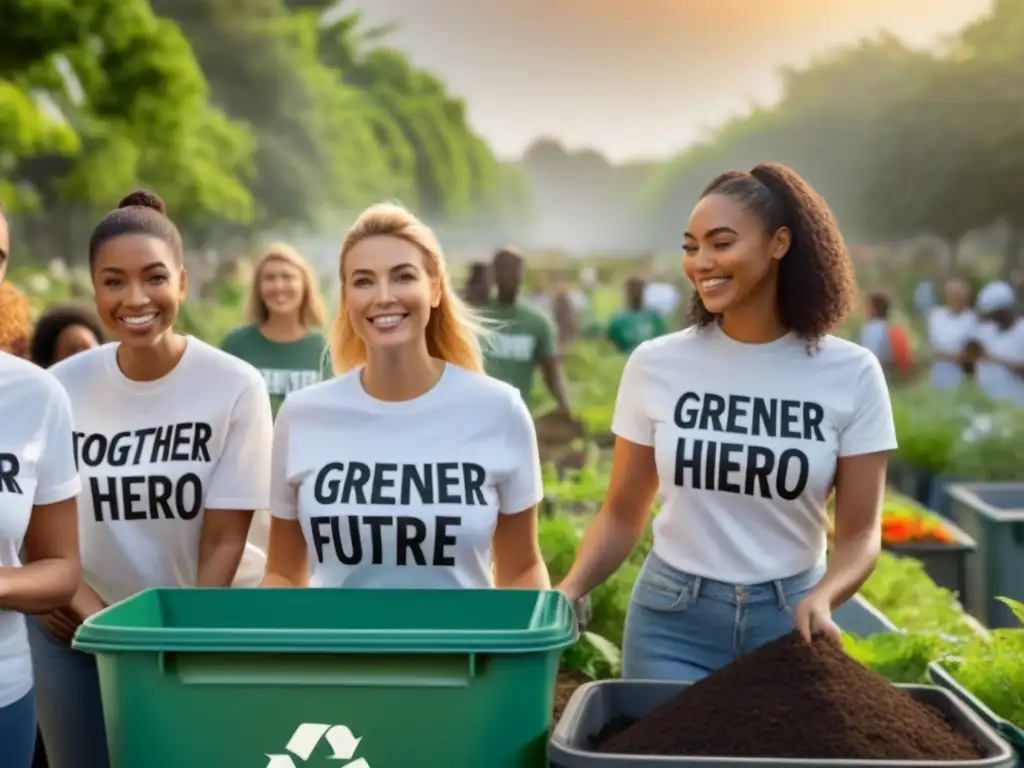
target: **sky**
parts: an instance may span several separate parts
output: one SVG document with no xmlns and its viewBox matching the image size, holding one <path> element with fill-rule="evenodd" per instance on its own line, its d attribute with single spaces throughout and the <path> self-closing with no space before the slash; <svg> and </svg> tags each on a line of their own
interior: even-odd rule
<svg viewBox="0 0 1024 768">
<path fill-rule="evenodd" d="M 502 157 L 517 157 L 539 136 L 555 137 L 571 148 L 597 148 L 615 161 L 663 157 L 679 151 L 754 102 L 769 103 L 778 96 L 778 67 L 805 63 L 811 56 L 886 29 L 915 46 L 935 45 L 990 8 L 990 0 L 343 0 L 343 7 L 361 11 L 368 26 L 395 20 L 401 24 L 386 42 L 405 51 L 414 63 L 441 75 L 453 93 L 465 98 L 471 123 Z"/>
</svg>

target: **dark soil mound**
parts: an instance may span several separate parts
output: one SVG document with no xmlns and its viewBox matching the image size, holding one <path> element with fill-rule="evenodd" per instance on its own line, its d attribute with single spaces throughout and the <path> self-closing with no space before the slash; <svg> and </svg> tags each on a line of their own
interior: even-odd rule
<svg viewBox="0 0 1024 768">
<path fill-rule="evenodd" d="M 942 714 L 918 702 L 848 656 L 842 648 L 822 637 L 809 645 L 795 632 L 741 658 L 699 682 L 636 723 L 616 733 L 607 733 L 596 748 L 598 752 L 641 755 L 816 759 L 903 760 L 975 760 L 985 755 L 972 738 L 955 731 Z"/>
</svg>

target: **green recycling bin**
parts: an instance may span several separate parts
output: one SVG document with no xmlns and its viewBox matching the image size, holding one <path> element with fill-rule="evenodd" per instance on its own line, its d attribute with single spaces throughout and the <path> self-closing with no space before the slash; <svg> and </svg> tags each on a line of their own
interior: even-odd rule
<svg viewBox="0 0 1024 768">
<path fill-rule="evenodd" d="M 544 768 L 559 658 L 578 636 L 573 608 L 560 592 L 516 590 L 157 589 L 145 591 L 86 620 L 76 635 L 74 647 L 96 655 L 112 768 L 316 768 L 409 768 L 416 766 L 483 768 Z"/>
</svg>

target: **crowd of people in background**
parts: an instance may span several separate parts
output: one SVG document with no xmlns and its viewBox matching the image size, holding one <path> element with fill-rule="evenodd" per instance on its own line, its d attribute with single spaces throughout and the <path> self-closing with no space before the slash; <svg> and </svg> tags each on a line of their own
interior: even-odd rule
<svg viewBox="0 0 1024 768">
<path fill-rule="evenodd" d="M 936 389 L 955 388 L 972 381 L 992 401 L 1024 406 L 1024 320 L 1021 316 L 1022 294 L 1008 281 L 998 280 L 987 283 L 974 295 L 971 285 L 964 278 L 952 277 L 945 282 L 942 303 L 932 300 L 935 290 L 931 281 L 922 281 L 915 290 L 914 304 L 905 319 L 897 319 L 891 296 L 881 289 L 866 293 L 866 320 L 860 328 L 859 341 L 878 358 L 891 383 L 896 384 L 923 379 Z M 921 320 L 925 352 L 921 356 L 915 351 L 908 323 Z"/>
<path fill-rule="evenodd" d="M 574 419 L 562 358 L 577 337 L 603 337 L 626 358 L 611 427 L 616 437 L 609 490 L 560 590 L 576 604 L 619 567 L 641 536 L 658 490 L 665 499 L 654 525 L 654 544 L 631 596 L 623 652 L 626 677 L 693 681 L 794 628 L 839 636 L 830 612 L 858 590 L 877 557 L 887 455 L 896 445 L 887 381 L 913 379 L 925 364 L 933 386 L 954 387 L 970 376 L 992 398 L 1024 404 L 1024 331 L 1015 290 L 1006 282 L 989 283 L 974 300 L 964 281 L 949 281 L 943 305 L 927 309 L 928 355 L 919 356 L 887 293 L 870 291 L 859 344 L 834 336 L 858 298 L 852 262 L 828 205 L 792 169 L 770 163 L 717 177 L 704 190 L 683 232 L 683 273 L 695 292 L 687 307 L 677 286 L 651 273 L 624 283 L 621 308 L 596 329 L 587 323 L 595 273 L 558 278 L 537 295 L 524 291 L 527 257 L 513 245 L 499 249 L 489 264 L 474 264 L 463 292 L 455 289 L 434 232 L 405 209 L 383 204 L 365 210 L 346 235 L 339 258 L 340 304 L 329 324 L 313 270 L 295 250 L 281 243 L 268 247 L 256 264 L 244 323 L 215 346 L 174 330 L 189 279 L 181 236 L 156 195 L 136 191 L 98 222 L 87 244 L 95 307 L 49 307 L 29 333 L 30 315 L 17 290 L 0 295 L 0 406 L 5 424 L 0 444 L 0 764 L 28 768 L 37 720 L 52 768 L 109 765 L 96 661 L 69 645 L 78 626 L 95 613 L 149 587 L 552 587 L 539 550 L 537 508 L 544 494 L 535 425 L 528 406 L 538 372 L 561 416 Z M 6 221 L 0 215 L 0 286 L 11 250 Z M 835 498 L 834 537 L 828 563 L 826 498 Z"/>
</svg>

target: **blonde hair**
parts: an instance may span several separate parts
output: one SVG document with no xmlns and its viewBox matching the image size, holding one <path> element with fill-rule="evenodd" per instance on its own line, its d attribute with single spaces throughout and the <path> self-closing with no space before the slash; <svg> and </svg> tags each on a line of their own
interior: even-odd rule
<svg viewBox="0 0 1024 768">
<path fill-rule="evenodd" d="M 300 323 L 307 329 L 320 326 L 324 323 L 325 311 L 316 276 L 312 268 L 293 247 L 283 243 L 275 243 L 268 247 L 258 261 L 253 273 L 249 298 L 246 313 L 248 322 L 258 325 L 265 323 L 269 318 L 269 310 L 262 297 L 260 287 L 263 270 L 270 262 L 275 260 L 283 262 L 298 270 L 303 286 L 303 296 L 299 311 Z"/>
<path fill-rule="evenodd" d="M 486 324 L 452 289 L 443 252 L 433 231 L 408 210 L 396 204 L 380 203 L 366 209 L 348 231 L 342 245 L 339 264 L 339 274 L 341 281 L 339 306 L 329 334 L 332 363 L 336 374 L 345 373 L 366 363 L 366 346 L 353 327 L 345 305 L 345 283 L 344 266 L 346 256 L 357 244 L 370 237 L 394 237 L 416 246 L 423 254 L 427 272 L 439 282 L 440 300 L 438 306 L 432 309 L 426 327 L 426 343 L 430 355 L 468 370 L 482 373 L 484 369 L 480 342 L 487 334 Z"/>
</svg>

